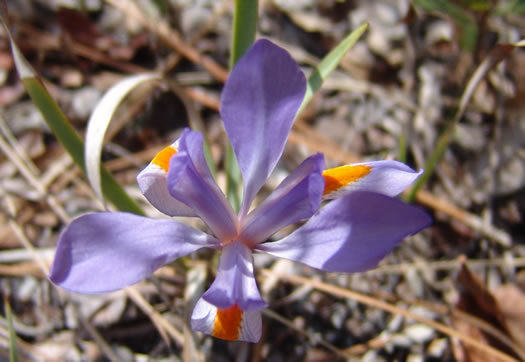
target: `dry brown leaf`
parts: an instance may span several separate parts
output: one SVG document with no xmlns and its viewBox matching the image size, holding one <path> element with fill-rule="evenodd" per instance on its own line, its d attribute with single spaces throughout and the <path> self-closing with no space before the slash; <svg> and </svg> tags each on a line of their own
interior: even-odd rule
<svg viewBox="0 0 525 362">
<path fill-rule="evenodd" d="M 487 354 L 485 352 L 462 343 L 458 339 L 453 339 L 452 348 L 455 360 L 462 362 L 498 362 L 503 360 L 496 356 Z M 484 334 L 476 327 L 465 321 L 464 319 L 456 317 L 452 315 L 451 322 L 455 329 L 459 332 L 486 344 L 490 344 L 490 342 Z"/>
<path fill-rule="evenodd" d="M 464 289 L 461 294 L 461 298 L 458 304 L 459 309 L 479 317 L 488 322 L 502 331 L 507 333 L 507 328 L 503 314 L 499 309 L 496 299 L 494 297 L 479 278 L 471 272 L 466 263 L 463 263 L 459 274 L 458 275 L 458 281 Z"/>
<path fill-rule="evenodd" d="M 499 308 L 506 323 L 510 337 L 519 344 L 525 342 L 525 295 L 515 284 L 507 284 L 501 286 L 493 291 L 493 295 L 497 302 Z"/>
<path fill-rule="evenodd" d="M 500 306 L 496 297 L 487 289 L 482 281 L 475 275 L 471 272 L 466 263 L 463 262 L 457 280 L 462 288 L 459 301 L 456 306 L 458 309 L 474 316 L 488 323 L 506 336 L 511 337 L 510 329 L 508 325 L 508 319 L 505 315 L 511 310 L 504 312 Z M 498 339 L 490 336 L 482 331 L 477 327 L 463 319 L 459 318 L 453 314 L 452 317 L 452 323 L 456 329 L 469 336 L 494 347 L 510 356 L 517 357 L 515 351 Z M 466 345 L 455 342 L 453 346 L 453 353 L 458 361 L 500 361 L 498 357 L 482 354 L 479 350 Z M 513 346 L 515 349 L 520 347 Z"/>
</svg>

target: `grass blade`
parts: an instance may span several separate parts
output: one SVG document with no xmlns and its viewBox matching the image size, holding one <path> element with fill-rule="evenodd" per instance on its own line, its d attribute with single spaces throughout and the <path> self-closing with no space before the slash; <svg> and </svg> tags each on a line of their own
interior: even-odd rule
<svg viewBox="0 0 525 362">
<path fill-rule="evenodd" d="M 308 79 L 307 84 L 307 89 L 303 101 L 299 110 L 298 114 L 303 110 L 310 101 L 316 91 L 321 87 L 322 83 L 334 69 L 338 66 L 346 52 L 356 43 L 366 30 L 368 28 L 368 24 L 363 24 L 352 32 L 324 57 L 320 64 L 315 69 Z"/>
<path fill-rule="evenodd" d="M 456 125 L 462 117 L 473 94 L 479 84 L 484 78 L 486 74 L 510 54 L 517 47 L 525 47 L 525 39 L 515 44 L 499 44 L 491 50 L 487 56 L 476 69 L 470 78 L 461 97 L 458 109 L 453 120 L 447 126 L 439 138 L 433 153 L 430 156 L 425 163 L 424 173 L 417 179 L 405 200 L 409 202 L 413 201 L 418 191 L 428 180 L 433 173 L 438 163 L 446 150 L 452 139 L 454 134 Z"/>
<path fill-rule="evenodd" d="M 84 148 L 83 141 L 74 129 L 60 108 L 52 98 L 34 70 L 24 57 L 15 42 L 9 29 L 7 18 L 7 8 L 4 0 L 0 2 L 0 20 L 6 30 L 10 43 L 16 68 L 23 84 L 32 101 L 42 114 L 47 124 L 59 141 L 71 156 L 76 164 L 85 172 L 84 157 Z M 138 214 L 144 214 L 141 209 L 105 169 L 101 173 L 103 194 L 120 210 L 132 212 Z"/>
<path fill-rule="evenodd" d="M 255 38 L 258 10 L 258 0 L 235 0 L 232 41 L 232 46 L 230 56 L 230 70 L 234 67 L 237 62 L 251 45 Z M 225 166 L 226 176 L 226 194 L 230 203 L 236 212 L 239 210 L 241 202 L 240 191 L 240 187 L 242 179 L 236 158 L 230 143 L 228 143 L 226 150 Z"/>
<path fill-rule="evenodd" d="M 8 299 L 5 295 L 4 298 L 5 311 L 8 327 L 8 336 L 9 350 L 10 362 L 19 362 L 17 347 L 17 340 L 16 333 L 14 329 L 13 316 L 10 304 Z"/>
<path fill-rule="evenodd" d="M 251 45 L 255 38 L 257 20 L 258 10 L 258 0 L 236 0 L 235 3 L 234 18 L 232 40 L 232 46 L 230 56 L 230 70 L 234 66 L 239 59 Z"/>
</svg>

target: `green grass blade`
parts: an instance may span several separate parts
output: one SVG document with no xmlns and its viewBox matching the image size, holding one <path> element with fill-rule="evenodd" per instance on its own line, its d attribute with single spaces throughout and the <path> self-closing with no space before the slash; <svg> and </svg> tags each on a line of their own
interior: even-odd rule
<svg viewBox="0 0 525 362">
<path fill-rule="evenodd" d="M 255 37 L 258 11 L 258 0 L 236 0 L 235 4 L 233 24 L 232 45 L 230 56 L 230 69 L 234 68 L 233 67 L 251 45 L 254 41 Z"/>
<path fill-rule="evenodd" d="M 241 203 L 240 186 L 242 183 L 242 179 L 240 171 L 236 157 L 231 144 L 228 143 L 226 153 L 225 165 L 226 175 L 226 186 L 227 184 L 226 193 L 229 201 L 232 206 L 237 213 L 240 208 Z"/>
<path fill-rule="evenodd" d="M 453 120 L 449 122 L 446 128 L 439 138 L 435 149 L 425 163 L 425 171 L 416 181 L 408 194 L 405 198 L 406 201 L 413 202 L 418 191 L 428 180 L 434 172 L 437 165 L 453 138 L 456 124 L 460 121 L 475 90 L 480 83 L 491 69 L 492 69 L 510 54 L 517 47 L 525 47 L 525 39 L 513 44 L 499 44 L 494 47 L 472 74 L 464 90 L 460 100 L 458 109 Z"/>
<path fill-rule="evenodd" d="M 84 148 L 83 141 L 73 128 L 69 121 L 49 93 L 30 64 L 25 58 L 15 42 L 9 28 L 7 9 L 5 0 L 0 0 L 0 20 L 5 29 L 10 42 L 14 60 L 17 71 L 26 90 L 35 105 L 42 114 L 44 119 L 59 141 L 71 156 L 76 164 L 85 172 L 84 157 Z M 138 214 L 143 214 L 142 210 L 129 196 L 107 171 L 106 169 L 101 170 L 102 186 L 103 192 L 107 199 L 116 206 L 119 210 L 132 212 Z"/>
<path fill-rule="evenodd" d="M 400 136 L 399 138 L 398 153 L 398 160 L 401 162 L 406 163 L 407 153 L 407 143 L 406 145 L 407 139 L 407 135 L 405 130 Z"/>
<path fill-rule="evenodd" d="M 255 38 L 258 10 L 258 0 L 235 0 L 232 41 L 232 46 L 230 56 L 230 70 L 234 67 L 237 62 L 251 45 Z M 226 194 L 234 210 L 238 211 L 240 207 L 241 199 L 239 192 L 242 179 L 236 158 L 231 146 L 228 142 L 226 153 L 225 167 L 227 179 L 226 188 Z"/>
<path fill-rule="evenodd" d="M 346 52 L 356 43 L 366 30 L 368 28 L 368 24 L 363 24 L 351 33 L 339 43 L 339 45 L 332 50 L 324 57 L 319 65 L 315 69 L 308 79 L 307 84 L 307 89 L 301 106 L 298 112 L 298 115 L 310 101 L 316 91 L 321 87 L 322 83 L 334 69 L 338 66 Z"/>
<path fill-rule="evenodd" d="M 73 128 L 62 111 L 51 97 L 40 80 L 35 77 L 27 77 L 21 79 L 24 87 L 35 105 L 42 115 L 49 127 L 64 147 L 70 154 L 76 164 L 83 166 L 84 162 L 83 151 L 83 143 L 80 137 Z"/>
<path fill-rule="evenodd" d="M 9 354 L 11 362 L 17 362 L 19 361 L 17 349 L 17 340 L 16 333 L 14 329 L 13 316 L 10 304 L 7 297 L 5 295 L 4 298 L 5 311 L 8 327 L 8 334 Z"/>
<path fill-rule="evenodd" d="M 77 165 L 85 172 L 84 149 L 84 145 L 82 140 L 78 134 L 73 128 L 68 120 L 41 82 L 37 78 L 31 77 L 22 78 L 22 82 L 27 92 L 35 105 L 41 112 L 48 125 L 57 138 L 71 156 Z M 127 211 L 143 215 L 143 211 L 115 180 L 107 170 L 101 168 L 101 178 L 102 190 L 105 197 L 121 211 Z"/>
</svg>

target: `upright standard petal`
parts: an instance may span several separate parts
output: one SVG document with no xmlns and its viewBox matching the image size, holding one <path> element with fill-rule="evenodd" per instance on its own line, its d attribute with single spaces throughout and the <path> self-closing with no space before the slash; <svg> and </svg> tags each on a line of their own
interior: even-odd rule
<svg viewBox="0 0 525 362">
<path fill-rule="evenodd" d="M 339 197 L 355 191 L 368 191 L 380 193 L 389 196 L 397 196 L 415 181 L 423 171 L 416 172 L 405 164 L 398 161 L 390 160 L 382 160 L 346 165 L 326 170 L 322 173 L 325 181 L 324 199 L 331 199 Z"/>
<path fill-rule="evenodd" d="M 203 299 L 221 309 L 227 309 L 235 305 L 244 311 L 255 311 L 265 308 L 267 305 L 262 299 L 257 286 L 253 271 L 253 259 L 251 250 L 245 245 L 238 241 L 236 241 L 224 247 L 219 260 L 219 264 L 216 278 L 208 290 L 203 295 Z"/>
<path fill-rule="evenodd" d="M 274 168 L 282 153 L 296 113 L 302 102 L 306 88 L 306 81 L 304 75 L 295 62 L 286 51 L 266 40 L 258 40 L 237 63 L 227 81 L 221 97 L 221 113 L 229 139 L 235 152 L 243 178 L 244 194 L 240 215 L 246 215 L 254 197 Z"/>
<path fill-rule="evenodd" d="M 216 184 L 211 175 L 204 159 L 202 134 L 195 132 L 186 129 L 180 139 L 179 152 L 171 158 L 167 182 L 168 190 L 172 197 L 190 207 L 208 226 L 215 235 L 223 242 L 233 240 L 237 234 L 237 218 L 233 210 L 220 189 Z"/>
<path fill-rule="evenodd" d="M 67 290 L 80 293 L 100 293 L 113 291 L 138 282 L 148 277 L 159 267 L 199 249 L 204 247 L 219 248 L 219 241 L 205 233 L 173 220 L 156 220 L 121 212 L 115 213 L 106 212 L 83 215 L 72 221 L 62 233 L 58 241 L 57 249 L 49 279 L 57 285 Z"/>
<path fill-rule="evenodd" d="M 258 342 L 261 336 L 262 326 L 261 311 L 243 311 L 238 305 L 234 305 L 226 309 L 220 309 L 204 300 L 206 299 L 200 298 L 193 311 L 191 319 L 191 328 L 196 331 L 200 331 L 206 334 L 219 338 L 232 341 L 245 341 L 254 343 Z"/>
<path fill-rule="evenodd" d="M 192 209 L 181 202 L 175 199 L 169 194 L 167 186 L 167 176 L 169 168 L 170 159 L 178 152 L 178 141 L 160 151 L 148 165 L 145 169 L 140 172 L 137 177 L 137 182 L 141 191 L 148 201 L 161 212 L 169 216 L 196 216 Z"/>
<path fill-rule="evenodd" d="M 397 199 L 376 193 L 359 191 L 347 195 L 333 201 L 323 208 L 304 225 L 291 234 L 280 241 L 260 244 L 256 246 L 256 250 L 303 263 L 318 269 L 337 272 L 361 272 L 372 268 L 406 236 L 416 233 L 431 223 L 431 219 L 425 212 L 418 208 L 404 203 Z"/>
<path fill-rule="evenodd" d="M 308 158 L 291 173 L 272 193 L 263 203 L 254 210 L 242 221 L 240 239 L 248 245 L 254 245 L 265 240 L 277 231 L 288 225 L 301 221 L 310 217 L 318 210 L 324 188 L 324 180 L 321 173 L 324 168 L 324 159 L 322 154 L 317 154 Z"/>
</svg>

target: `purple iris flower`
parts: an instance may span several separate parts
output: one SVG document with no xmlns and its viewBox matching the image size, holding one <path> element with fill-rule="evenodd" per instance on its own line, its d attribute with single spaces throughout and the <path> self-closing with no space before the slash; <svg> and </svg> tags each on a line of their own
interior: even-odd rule
<svg viewBox="0 0 525 362">
<path fill-rule="evenodd" d="M 243 200 L 239 213 L 235 213 L 210 173 L 203 152 L 202 134 L 186 129 L 176 142 L 159 153 L 137 177 L 139 187 L 149 201 L 162 212 L 170 216 L 200 217 L 209 228 L 207 233 L 170 219 L 157 220 L 122 212 L 102 212 L 80 216 L 67 226 L 60 236 L 50 278 L 59 287 L 78 293 L 100 293 L 113 291 L 138 282 L 150 276 L 158 268 L 204 247 L 222 250 L 216 278 L 194 307 L 191 323 L 193 329 L 225 339 L 258 342 L 261 334 L 261 310 L 267 306 L 260 294 L 254 277 L 252 252 L 263 252 L 300 262 L 325 271 L 358 272 L 372 268 L 405 237 L 429 225 L 431 221 L 428 214 L 395 198 L 421 174 L 397 161 L 378 161 L 344 166 L 325 170 L 323 154 L 316 154 L 303 161 L 256 209 L 250 210 L 252 202 L 274 168 L 282 153 L 294 119 L 304 97 L 306 86 L 305 76 L 287 52 L 266 40 L 258 40 L 234 68 L 222 92 L 221 115 L 241 171 L 244 188 Z M 308 219 L 306 223 L 279 241 L 268 241 L 274 233 L 284 227 Z M 321 208 L 322 199 L 334 199 Z"/>
</svg>

